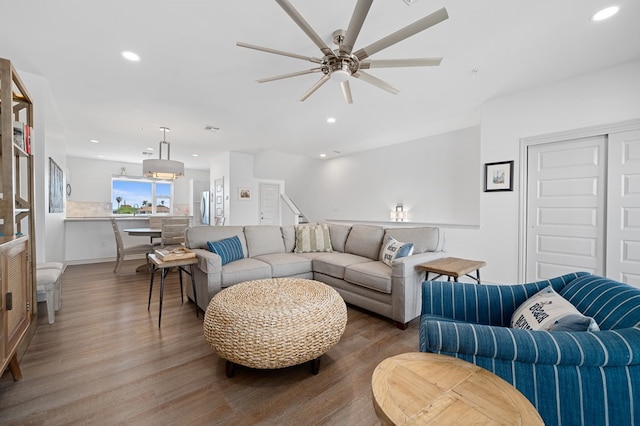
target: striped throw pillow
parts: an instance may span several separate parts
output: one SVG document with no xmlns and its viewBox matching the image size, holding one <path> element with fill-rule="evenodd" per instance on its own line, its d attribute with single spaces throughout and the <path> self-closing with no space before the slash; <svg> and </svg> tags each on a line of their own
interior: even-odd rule
<svg viewBox="0 0 640 426">
<path fill-rule="evenodd" d="M 332 252 L 332 247 L 328 225 L 324 224 L 320 224 L 318 225 L 312 225 L 296 226 L 296 240 L 294 252 L 298 253 L 313 252 Z"/>
<path fill-rule="evenodd" d="M 213 242 L 209 241 L 207 245 L 210 251 L 219 255 L 222 260 L 222 266 L 230 262 L 241 259 L 244 257 L 240 240 L 237 235 L 233 237 L 227 238 Z"/>
</svg>

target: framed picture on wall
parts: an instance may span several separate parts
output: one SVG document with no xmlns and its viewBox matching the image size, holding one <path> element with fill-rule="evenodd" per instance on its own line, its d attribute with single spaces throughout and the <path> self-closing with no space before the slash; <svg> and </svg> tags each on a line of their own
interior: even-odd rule
<svg viewBox="0 0 640 426">
<path fill-rule="evenodd" d="M 63 212 L 64 202 L 64 189 L 63 173 L 61 169 L 54 160 L 50 156 L 49 161 L 49 213 L 59 213 Z"/>
<path fill-rule="evenodd" d="M 513 176 L 514 160 L 502 162 L 485 163 L 484 192 L 505 191 L 513 191 Z"/>
<path fill-rule="evenodd" d="M 251 192 L 251 188 L 241 187 L 240 187 L 238 192 L 238 196 L 239 200 L 251 200 L 252 196 Z"/>
</svg>

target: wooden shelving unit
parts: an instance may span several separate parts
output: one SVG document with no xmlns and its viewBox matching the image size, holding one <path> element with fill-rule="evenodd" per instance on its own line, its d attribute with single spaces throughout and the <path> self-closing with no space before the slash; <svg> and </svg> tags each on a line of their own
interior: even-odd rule
<svg viewBox="0 0 640 426">
<path fill-rule="evenodd" d="M 18 360 L 18 351 L 25 348 L 36 324 L 35 243 L 34 192 L 33 158 L 31 154 L 31 147 L 27 135 L 33 127 L 33 104 L 25 86 L 9 60 L 0 58 L 0 221 L 0 322 L 0 375 L 8 366 L 17 381 L 21 376 Z M 23 131 L 22 139 L 18 134 Z"/>
</svg>

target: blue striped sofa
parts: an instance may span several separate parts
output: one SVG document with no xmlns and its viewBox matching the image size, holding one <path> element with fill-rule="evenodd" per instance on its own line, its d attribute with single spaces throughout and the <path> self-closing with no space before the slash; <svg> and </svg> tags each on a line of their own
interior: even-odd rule
<svg viewBox="0 0 640 426">
<path fill-rule="evenodd" d="M 457 357 L 469 361 L 494 373 L 513 385 L 536 407 L 547 425 L 625 425 L 640 424 L 640 289 L 609 279 L 582 272 L 578 272 L 535 283 L 511 285 L 484 285 L 426 280 L 422 285 L 422 309 L 419 332 L 420 351 L 438 353 Z M 521 303 L 549 284 L 582 313 L 595 319 L 601 330 L 596 332 L 533 331 L 509 328 L 511 316 Z"/>
</svg>

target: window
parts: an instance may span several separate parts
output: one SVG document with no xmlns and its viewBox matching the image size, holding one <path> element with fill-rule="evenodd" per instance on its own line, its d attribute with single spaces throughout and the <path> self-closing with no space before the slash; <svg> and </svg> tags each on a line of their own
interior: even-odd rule
<svg viewBox="0 0 640 426">
<path fill-rule="evenodd" d="M 111 201 L 113 214 L 125 215 L 129 214 L 134 215 L 168 214 L 172 214 L 173 188 L 173 181 L 158 180 L 145 178 L 123 177 L 112 177 Z"/>
</svg>

